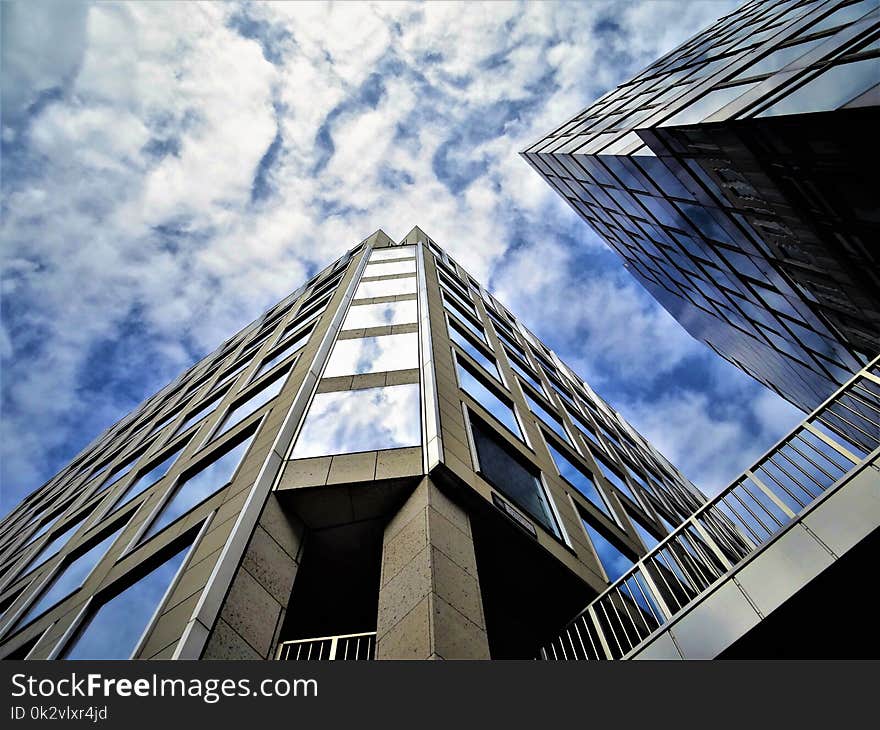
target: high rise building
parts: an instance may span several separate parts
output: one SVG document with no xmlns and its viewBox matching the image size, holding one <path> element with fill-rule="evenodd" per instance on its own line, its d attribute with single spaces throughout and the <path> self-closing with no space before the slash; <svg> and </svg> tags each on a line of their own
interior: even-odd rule
<svg viewBox="0 0 880 730">
<path fill-rule="evenodd" d="M 880 7 L 875 0 L 751 0 L 603 97 L 523 152 L 524 157 L 623 259 L 628 270 L 693 336 L 807 413 L 816 407 L 880 350 L 880 265 L 875 244 L 880 228 L 874 178 L 878 163 L 876 136 L 880 123 Z"/>
<path fill-rule="evenodd" d="M 589 600 L 598 595 L 706 501 L 699 491 L 522 324 L 417 227 L 397 244 L 378 231 L 192 367 L 106 432 L 2 520 L 0 533 L 0 658 L 394 658 L 531 657 Z"/>
</svg>

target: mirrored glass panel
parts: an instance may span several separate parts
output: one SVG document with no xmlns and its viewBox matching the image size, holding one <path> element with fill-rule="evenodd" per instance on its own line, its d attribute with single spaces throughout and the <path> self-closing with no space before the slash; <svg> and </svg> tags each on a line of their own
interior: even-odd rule
<svg viewBox="0 0 880 730">
<path fill-rule="evenodd" d="M 417 305 L 416 300 L 398 301 L 375 304 L 355 305 L 350 308 L 343 323 L 342 330 L 349 330 L 416 323 L 418 318 Z"/>
<path fill-rule="evenodd" d="M 411 333 L 341 340 L 337 341 L 327 365 L 324 377 L 331 377 L 418 368 L 418 333 Z"/>
<path fill-rule="evenodd" d="M 560 420 L 540 405 L 528 392 L 524 390 L 524 394 L 527 402 L 531 410 L 548 426 L 559 436 L 569 443 L 571 442 L 566 430 Z"/>
<path fill-rule="evenodd" d="M 382 280 L 362 281 L 357 288 L 354 298 L 361 299 L 390 296 L 395 296 L 405 294 L 416 294 L 416 276 L 411 276 L 402 278 Z"/>
<path fill-rule="evenodd" d="M 463 329 L 458 327 L 450 319 L 449 326 L 449 332 L 450 338 L 491 375 L 500 381 L 500 375 L 494 359 L 484 353 L 482 349 L 476 346 L 464 333 Z"/>
<path fill-rule="evenodd" d="M 250 380 L 255 381 L 263 375 L 271 370 L 277 365 L 302 347 L 308 339 L 308 334 L 293 341 L 289 344 L 275 351 L 263 360 Z"/>
<path fill-rule="evenodd" d="M 127 489 L 117 504 L 117 509 L 124 505 L 150 487 L 165 475 L 174 463 L 186 445 L 186 441 L 169 453 L 157 464 L 136 479 Z"/>
<path fill-rule="evenodd" d="M 115 540 L 122 528 L 120 528 L 65 566 L 61 570 L 18 621 L 16 626 L 23 626 L 79 588 Z"/>
<path fill-rule="evenodd" d="M 72 524 L 61 533 L 53 537 L 27 564 L 21 571 L 24 574 L 37 567 L 56 554 L 70 539 L 78 530 L 82 524 L 87 514 L 84 514 L 73 522 Z"/>
<path fill-rule="evenodd" d="M 522 509 L 554 535 L 559 535 L 538 474 L 513 456 L 498 440 L 491 430 L 476 419 L 471 419 L 472 432 L 479 461 L 480 472 L 496 489 Z"/>
<path fill-rule="evenodd" d="M 370 255 L 370 261 L 383 261 L 387 260 L 411 257 L 415 256 L 415 246 L 397 246 L 397 247 L 374 249 Z"/>
<path fill-rule="evenodd" d="M 286 376 L 280 376 L 251 394 L 247 399 L 234 407 L 225 417 L 213 436 L 212 440 L 217 438 L 241 422 L 279 394 L 286 380 Z"/>
<path fill-rule="evenodd" d="M 504 401 L 482 382 L 466 365 L 459 361 L 458 366 L 459 381 L 462 389 L 518 437 L 522 439 L 522 432 L 512 407 L 509 403 Z"/>
<path fill-rule="evenodd" d="M 368 264 L 363 275 L 365 277 L 375 277 L 402 274 L 416 273 L 415 259 L 407 259 L 400 261 L 394 261 Z"/>
<path fill-rule="evenodd" d="M 402 385 L 316 394 L 290 458 L 299 458 L 416 446 L 421 443 L 421 427 L 419 384 Z"/>
<path fill-rule="evenodd" d="M 135 583 L 102 605 L 85 621 L 73 643 L 66 651 L 64 658 L 78 660 L 89 659 L 106 660 L 117 659 L 122 660 L 130 658 L 155 611 L 184 561 L 190 545 L 186 545 L 176 554 Z"/>
<path fill-rule="evenodd" d="M 192 426 L 214 411 L 222 398 L 224 394 L 219 394 L 200 406 L 197 406 L 184 420 L 179 427 L 175 430 L 175 434 L 182 434 Z"/>
<path fill-rule="evenodd" d="M 228 484 L 251 443 L 253 434 L 233 448 L 218 456 L 212 461 L 203 465 L 197 472 L 187 477 L 176 487 L 173 495 L 167 502 L 141 539 L 143 541 L 156 534 L 192 508 Z"/>
<path fill-rule="evenodd" d="M 586 520 L 582 519 L 582 523 L 587 533 L 599 560 L 610 582 L 614 582 L 630 569 L 634 562 L 610 541 L 601 534 Z"/>
<path fill-rule="evenodd" d="M 616 517 L 605 498 L 596 485 L 591 474 L 577 466 L 552 445 L 549 441 L 547 445 L 560 475 L 595 506 L 607 515 L 616 521 Z"/>
</svg>

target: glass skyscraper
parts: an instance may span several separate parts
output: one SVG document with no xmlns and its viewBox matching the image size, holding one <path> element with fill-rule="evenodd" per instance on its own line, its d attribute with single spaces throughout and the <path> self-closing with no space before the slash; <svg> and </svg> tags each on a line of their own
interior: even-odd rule
<svg viewBox="0 0 880 730">
<path fill-rule="evenodd" d="M 417 227 L 399 244 L 377 231 L 113 426 L 3 519 L 0 529 L 0 657 L 59 658 L 444 658 L 533 657 L 545 639 L 706 501 L 702 494 L 524 325 Z"/>
<path fill-rule="evenodd" d="M 607 94 L 523 152 L 526 159 L 623 259 L 628 270 L 698 340 L 806 412 L 816 407 L 880 350 L 880 264 L 876 246 L 880 225 L 876 198 L 877 130 L 880 125 L 880 8 L 875 0 L 751 0 Z"/>
</svg>

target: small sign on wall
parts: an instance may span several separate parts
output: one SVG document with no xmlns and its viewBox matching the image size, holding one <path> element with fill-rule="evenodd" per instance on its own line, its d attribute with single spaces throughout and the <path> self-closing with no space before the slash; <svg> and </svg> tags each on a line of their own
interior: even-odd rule
<svg viewBox="0 0 880 730">
<path fill-rule="evenodd" d="M 528 518 L 512 505 L 500 497 L 497 493 L 493 492 L 492 495 L 495 505 L 520 527 L 530 534 L 533 538 L 537 539 L 537 530 Z"/>
</svg>

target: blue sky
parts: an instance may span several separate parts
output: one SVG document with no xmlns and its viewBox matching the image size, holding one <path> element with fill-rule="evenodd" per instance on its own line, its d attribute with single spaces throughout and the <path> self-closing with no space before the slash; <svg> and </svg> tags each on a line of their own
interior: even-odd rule
<svg viewBox="0 0 880 730">
<path fill-rule="evenodd" d="M 2 4 L 2 385 L 0 513 L 51 476 L 93 437 L 339 254 L 379 227 L 397 239 L 418 223 L 489 288 L 706 491 L 715 491 L 800 419 L 795 410 L 696 343 L 625 273 L 619 261 L 516 153 L 735 5 L 729 1 L 412 4 L 204 3 Z"/>
</svg>

